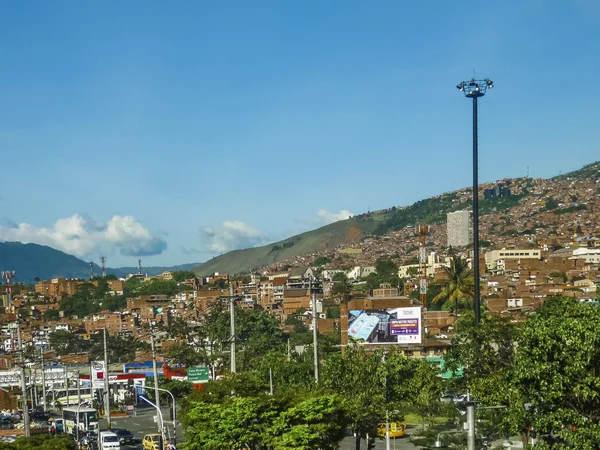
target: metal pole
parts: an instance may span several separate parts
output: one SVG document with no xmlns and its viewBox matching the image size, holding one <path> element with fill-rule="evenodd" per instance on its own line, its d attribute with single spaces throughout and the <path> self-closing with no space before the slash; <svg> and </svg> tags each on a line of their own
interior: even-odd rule
<svg viewBox="0 0 600 450">
<path fill-rule="evenodd" d="M 31 367 L 30 370 L 30 378 L 32 393 L 32 406 L 33 406 L 35 410 L 39 404 L 38 398 L 37 385 L 37 371 L 35 367 Z"/>
<path fill-rule="evenodd" d="M 175 398 L 174 396 L 169 390 L 161 388 L 158 388 L 159 391 L 165 392 L 169 394 L 171 396 L 173 404 L 173 439 L 175 445 L 176 443 L 176 411 Z M 146 390 L 144 386 L 140 389 Z"/>
<path fill-rule="evenodd" d="M 317 318 L 317 314 L 316 301 L 315 297 L 312 292 L 312 279 L 310 285 L 310 294 L 312 302 L 312 312 L 313 340 L 314 371 L 315 383 L 319 383 L 319 371 L 318 348 L 318 341 Z"/>
<path fill-rule="evenodd" d="M 149 404 L 157 409 L 158 415 L 158 419 L 160 430 L 160 435 L 163 436 L 163 425 L 164 425 L 162 413 L 158 405 L 158 403 L 156 404 L 152 403 L 151 401 L 147 399 L 143 396 L 138 397 L 145 401 Z"/>
<path fill-rule="evenodd" d="M 69 391 L 70 385 L 69 387 L 68 371 L 66 367 L 65 366 L 64 373 L 64 377 L 65 382 L 64 383 L 66 390 L 66 398 L 67 408 L 70 404 L 70 398 Z"/>
<path fill-rule="evenodd" d="M 104 371 L 103 376 L 105 396 L 104 404 L 105 410 L 105 415 L 107 422 L 107 431 L 111 429 L 110 403 L 109 384 L 109 379 L 108 381 L 109 373 L 108 360 L 106 328 L 103 329 L 104 351 Z"/>
<path fill-rule="evenodd" d="M 47 408 L 47 404 L 46 406 L 47 401 L 46 382 L 45 373 L 44 360 L 43 349 L 41 352 L 42 379 L 42 385 L 43 405 L 43 411 L 46 412 Z"/>
<path fill-rule="evenodd" d="M 76 440 L 79 448 L 80 434 L 80 430 L 79 432 L 80 426 L 80 408 L 82 404 L 80 403 L 78 403 L 77 410 L 76 415 L 77 413 L 76 420 L 77 420 L 76 425 L 76 431 L 75 429 L 76 436 Z M 64 428 L 64 423 L 63 426 Z"/>
<path fill-rule="evenodd" d="M 236 345 L 235 322 L 235 300 L 233 292 L 233 285 L 231 280 L 230 283 L 230 311 L 231 333 L 231 373 L 236 373 Z"/>
<path fill-rule="evenodd" d="M 385 435 L 386 441 L 386 450 L 390 450 L 390 425 L 389 420 L 388 413 L 386 410 L 386 437 Z"/>
<path fill-rule="evenodd" d="M 467 450 L 475 450 L 475 431 L 474 408 L 474 404 L 470 401 L 467 405 L 467 422 L 468 426 L 467 435 Z"/>
<path fill-rule="evenodd" d="M 31 435 L 29 417 L 27 392 L 27 388 L 25 376 L 25 363 L 23 355 L 22 347 L 20 345 L 21 355 L 21 372 L 20 376 L 22 395 L 23 410 L 24 432 L 25 436 L 28 437 Z M 20 325 L 18 322 L 18 340 L 21 344 L 21 332 Z"/>
<path fill-rule="evenodd" d="M 78 403 L 81 403 L 81 399 L 80 378 L 80 373 L 78 369 L 77 371 L 77 387 Z M 90 392 L 91 394 L 93 389 L 91 387 Z"/>
<path fill-rule="evenodd" d="M 154 388 L 155 392 L 155 398 L 156 406 L 160 413 L 160 394 L 158 384 L 158 373 L 157 368 L 156 353 L 154 333 L 154 329 L 151 327 L 151 345 L 153 365 Z M 163 434 L 163 424 L 161 418 L 161 423 L 159 424 L 160 430 L 159 428 L 159 433 Z"/>
<path fill-rule="evenodd" d="M 273 383 L 272 374 L 272 370 L 273 369 L 269 368 L 269 377 L 270 391 L 270 395 L 272 396 L 274 392 L 273 391 Z"/>
<path fill-rule="evenodd" d="M 478 195 L 478 103 L 477 96 L 473 96 L 473 101 L 473 242 L 474 262 L 473 266 L 474 274 L 474 302 L 473 302 L 476 326 L 480 324 L 480 287 L 479 256 L 479 218 Z"/>
</svg>

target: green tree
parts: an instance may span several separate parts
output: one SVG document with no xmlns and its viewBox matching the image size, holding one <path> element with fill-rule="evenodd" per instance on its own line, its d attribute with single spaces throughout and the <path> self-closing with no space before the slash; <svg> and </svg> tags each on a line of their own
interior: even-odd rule
<svg viewBox="0 0 600 450">
<path fill-rule="evenodd" d="M 179 283 L 183 282 L 187 279 L 191 279 L 196 278 L 196 275 L 191 271 L 174 271 L 172 272 L 173 280 Z"/>
<path fill-rule="evenodd" d="M 331 355 L 323 369 L 322 385 L 328 389 L 341 395 L 347 421 L 355 434 L 356 440 L 356 449 L 360 450 L 360 441 L 368 436 L 375 437 L 378 424 L 388 417 L 390 421 L 401 420 L 403 416 L 402 411 L 406 406 L 407 400 L 413 398 L 416 393 L 414 390 L 415 384 L 411 383 L 418 361 L 407 359 L 396 351 L 385 353 L 381 351 L 366 352 L 361 347 L 347 346 L 344 355 Z"/>
<path fill-rule="evenodd" d="M 343 272 L 338 272 L 333 276 L 332 280 L 334 284 L 331 290 L 331 294 L 336 298 L 336 303 L 338 304 L 347 302 L 350 298 L 352 290 L 352 285 L 346 274 Z"/>
<path fill-rule="evenodd" d="M 548 298 L 538 311 L 524 323 L 518 336 L 514 369 L 511 374 L 511 390 L 520 401 L 510 403 L 508 421 L 513 431 L 520 431 L 524 425 L 532 425 L 543 441 L 537 448 L 571 449 L 596 449 L 600 447 L 600 371 L 600 308 L 589 303 L 579 304 L 573 297 Z"/>
<path fill-rule="evenodd" d="M 44 313 L 43 317 L 45 321 L 55 321 L 59 319 L 60 318 L 60 314 L 59 310 L 51 309 L 47 309 Z"/>
<path fill-rule="evenodd" d="M 0 450 L 74 450 L 77 448 L 76 443 L 71 437 L 63 435 L 64 436 L 38 435 L 37 436 L 27 437 L 21 437 L 12 443 L 0 443 Z"/>
<path fill-rule="evenodd" d="M 87 343 L 77 336 L 68 331 L 63 330 L 59 330 L 49 334 L 49 341 L 52 348 L 56 351 L 58 355 L 63 355 L 71 353 L 76 353 L 87 350 Z"/>
<path fill-rule="evenodd" d="M 467 260 L 459 256 L 454 256 L 450 261 L 450 267 L 442 267 L 447 277 L 439 282 L 442 287 L 441 291 L 433 300 L 434 304 L 441 301 L 446 301 L 454 305 L 456 311 L 460 303 L 473 298 L 473 289 L 474 281 L 473 272 L 470 268 L 469 270 Z"/>
<path fill-rule="evenodd" d="M 337 449 L 339 442 L 343 439 L 345 432 L 345 419 L 341 399 L 334 395 L 318 395 L 304 400 L 284 411 L 274 419 L 268 433 L 273 436 L 270 443 L 273 449 L 282 450 L 292 450 Z"/>
<path fill-rule="evenodd" d="M 325 256 L 319 256 L 314 260 L 313 265 L 316 267 L 320 267 L 325 265 L 331 262 L 331 259 Z"/>
<path fill-rule="evenodd" d="M 398 265 L 389 259 L 381 258 L 375 262 L 375 272 L 368 275 L 365 280 L 367 284 L 368 289 L 374 289 L 379 288 L 381 283 L 391 283 L 392 286 L 397 287 L 399 282 L 398 273 Z"/>
<path fill-rule="evenodd" d="M 186 367 L 197 365 L 204 361 L 203 354 L 200 352 L 193 346 L 183 342 L 177 342 L 169 347 L 166 354 L 170 361 L 172 363 Z"/>
</svg>

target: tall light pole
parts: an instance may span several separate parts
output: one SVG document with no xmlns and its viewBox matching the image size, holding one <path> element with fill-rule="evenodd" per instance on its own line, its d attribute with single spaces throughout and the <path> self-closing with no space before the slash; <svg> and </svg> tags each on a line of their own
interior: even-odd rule
<svg viewBox="0 0 600 450">
<path fill-rule="evenodd" d="M 488 88 L 490 89 L 494 87 L 493 82 L 487 78 L 483 80 L 477 80 L 473 79 L 459 83 L 457 87 L 460 91 L 464 93 L 465 97 L 473 99 L 473 244 L 474 262 L 473 266 L 474 274 L 474 303 L 475 323 L 479 325 L 481 316 L 480 297 L 479 249 L 479 218 L 478 195 L 478 98 L 484 96 Z"/>
<path fill-rule="evenodd" d="M 158 377 L 156 352 L 153 322 L 151 322 L 151 346 L 153 366 L 153 375 L 154 381 L 155 399 L 156 407 L 160 415 L 160 390 L 158 386 Z M 162 436 L 163 430 L 164 425 L 162 419 L 162 414 L 161 419 L 159 425 L 159 431 Z"/>
<path fill-rule="evenodd" d="M 104 371 L 103 376 L 105 396 L 104 403 L 105 411 L 105 415 L 107 422 L 107 428 L 110 432 L 111 428 L 110 401 L 109 384 L 109 375 L 108 356 L 107 347 L 106 326 L 103 330 L 104 356 Z M 67 394 L 68 392 L 68 385 L 67 387 Z"/>
<path fill-rule="evenodd" d="M 235 314 L 235 298 L 233 288 L 233 282 L 234 281 L 230 280 L 230 316 L 231 340 L 230 344 L 231 348 L 231 360 L 230 358 L 231 365 L 230 369 L 231 373 L 236 373 L 236 347 Z"/>
</svg>

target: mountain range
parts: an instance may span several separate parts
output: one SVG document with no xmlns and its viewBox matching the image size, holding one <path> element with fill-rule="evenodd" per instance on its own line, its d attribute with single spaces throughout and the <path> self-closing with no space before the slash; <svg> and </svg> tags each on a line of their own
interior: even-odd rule
<svg viewBox="0 0 600 450">
<path fill-rule="evenodd" d="M 0 242 L 0 270 L 10 270 L 16 272 L 15 282 L 33 283 L 37 277 L 42 280 L 61 277 L 70 278 L 80 278 L 87 279 L 90 275 L 90 264 L 76 257 L 50 247 L 31 243 L 25 244 L 18 242 Z M 167 270 L 190 270 L 199 263 L 191 263 L 170 267 L 143 267 L 143 272 L 151 277 Z M 137 273 L 138 267 L 122 267 L 120 268 L 107 268 L 107 273 L 121 278 L 130 273 Z M 93 272 L 95 276 L 101 274 L 101 268 L 93 263 Z"/>
<path fill-rule="evenodd" d="M 447 213 L 471 208 L 471 188 L 466 188 L 415 202 L 411 205 L 360 214 L 277 242 L 259 247 L 231 251 L 200 264 L 192 263 L 169 267 L 143 267 L 143 272 L 151 276 L 167 270 L 191 270 L 202 277 L 217 273 L 239 274 L 267 266 L 276 269 L 290 265 L 300 265 L 305 261 L 311 261 L 318 255 L 336 256 L 343 251 L 360 250 L 366 260 L 383 248 L 390 247 L 392 242 L 412 239 L 408 231 L 418 224 L 429 224 L 436 227 L 438 235 L 443 232 Z M 527 178 L 507 179 L 480 185 L 480 214 L 482 218 L 482 239 L 493 239 L 501 236 L 508 237 L 531 236 L 537 228 L 539 235 L 555 233 L 563 236 L 582 226 L 592 231 L 598 222 L 595 211 L 600 211 L 600 162 L 595 162 L 580 169 L 549 179 L 535 179 Z M 14 242 L 0 242 L 0 270 L 13 270 L 17 272 L 16 282 L 32 282 L 35 278 L 46 279 L 61 277 L 88 278 L 90 274 L 89 263 L 58 250 L 43 245 Z M 137 272 L 137 267 L 107 268 L 107 272 L 118 277 Z M 409 244 L 403 251 L 400 244 L 386 254 L 400 259 L 414 249 Z M 510 194 L 497 197 L 485 194 L 494 190 L 499 193 L 498 186 L 509 187 Z M 101 268 L 93 263 L 94 275 L 100 274 Z"/>
</svg>

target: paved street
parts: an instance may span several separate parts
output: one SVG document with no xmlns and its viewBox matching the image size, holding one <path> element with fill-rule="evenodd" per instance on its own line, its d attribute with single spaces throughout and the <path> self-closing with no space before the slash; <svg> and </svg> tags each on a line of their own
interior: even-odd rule
<svg viewBox="0 0 600 450">
<path fill-rule="evenodd" d="M 141 442 L 145 434 L 157 433 L 157 426 L 153 419 L 157 411 L 153 408 L 139 408 L 135 416 L 123 417 L 118 417 L 112 418 L 112 428 L 123 428 L 132 432 L 136 439 L 136 443 L 132 445 L 126 445 L 121 447 L 122 449 L 141 450 L 142 448 Z M 166 425 L 169 429 L 169 433 L 172 433 L 172 423 L 169 419 L 169 411 L 165 408 L 161 408 Z M 177 430 L 177 442 L 182 442 L 184 436 L 182 428 L 178 425 Z M 101 418 L 100 423 L 101 430 L 106 430 L 106 421 Z"/>
<path fill-rule="evenodd" d="M 406 431 L 407 434 L 402 438 L 391 439 L 390 450 L 414 450 L 420 448 L 410 443 L 409 438 L 410 434 L 414 430 L 409 428 Z M 345 438 L 340 445 L 340 450 L 354 450 L 356 446 L 354 437 L 350 436 Z M 374 449 L 379 450 L 385 450 L 385 439 L 378 439 L 375 441 L 375 445 Z M 361 450 L 365 450 L 367 447 L 367 443 L 363 440 L 361 443 Z"/>
<path fill-rule="evenodd" d="M 137 415 L 124 418 L 112 418 L 112 428 L 124 428 L 133 432 L 137 440 L 135 444 L 122 446 L 123 449 L 142 450 L 141 441 L 145 434 L 154 433 L 157 431 L 157 427 L 153 420 L 156 411 L 152 408 L 143 408 L 138 410 Z M 391 450 L 413 450 L 420 448 L 409 442 L 409 436 L 414 431 L 413 427 L 406 430 L 407 436 L 391 440 Z M 355 450 L 355 441 L 352 436 L 348 436 L 340 443 L 340 450 Z M 377 438 L 375 448 L 377 450 L 385 450 L 385 440 Z M 179 425 L 177 432 L 178 443 L 183 441 L 183 431 Z M 101 429 L 106 429 L 106 423 L 102 418 L 100 422 Z M 361 450 L 367 449 L 366 441 L 361 441 Z M 165 408 L 162 413 L 165 418 L 169 418 L 169 413 Z M 166 422 L 170 432 L 172 429 L 172 421 Z"/>
</svg>

